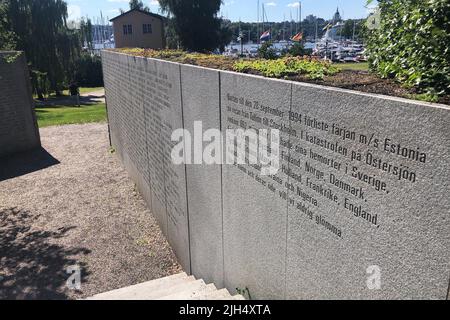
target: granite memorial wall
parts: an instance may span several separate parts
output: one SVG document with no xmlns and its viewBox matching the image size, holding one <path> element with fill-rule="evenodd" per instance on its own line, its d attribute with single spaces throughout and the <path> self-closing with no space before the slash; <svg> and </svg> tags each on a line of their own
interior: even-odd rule
<svg viewBox="0 0 450 320">
<path fill-rule="evenodd" d="M 144 196 L 185 270 L 210 282 L 233 291 L 244 289 L 254 299 L 448 299 L 450 268 L 450 107 L 300 83 L 265 78 L 192 66 L 104 51 L 102 52 L 110 132 L 112 144 Z M 170 156 L 176 142 L 170 141 L 173 130 L 183 128 L 191 132 L 199 120 L 203 129 L 278 129 L 280 133 L 280 168 L 276 175 L 262 176 L 258 166 L 253 164 L 174 165 Z"/>
<path fill-rule="evenodd" d="M 40 138 L 35 114 L 31 88 L 29 72 L 26 59 L 24 53 L 12 51 L 4 51 L 0 53 L 0 157 L 6 156 L 15 153 L 29 150 L 40 146 Z"/>
</svg>

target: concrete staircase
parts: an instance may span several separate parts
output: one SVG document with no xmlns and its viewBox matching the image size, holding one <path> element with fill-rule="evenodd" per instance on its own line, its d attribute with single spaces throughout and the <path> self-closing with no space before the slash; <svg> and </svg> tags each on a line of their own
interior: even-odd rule
<svg viewBox="0 0 450 320">
<path fill-rule="evenodd" d="M 245 300 L 242 295 L 231 296 L 227 289 L 218 290 L 214 284 L 207 284 L 202 280 L 196 280 L 193 276 L 189 276 L 185 273 L 182 273 L 128 287 L 127 287 L 96 295 L 86 300 Z"/>
</svg>

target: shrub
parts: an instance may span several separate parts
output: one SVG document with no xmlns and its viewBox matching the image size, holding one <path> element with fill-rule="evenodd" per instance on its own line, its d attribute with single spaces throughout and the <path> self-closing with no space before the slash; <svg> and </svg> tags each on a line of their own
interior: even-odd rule
<svg viewBox="0 0 450 320">
<path fill-rule="evenodd" d="M 101 58 L 97 56 L 92 56 L 88 53 L 84 53 L 77 61 L 75 65 L 75 72 L 73 82 L 77 83 L 81 87 L 99 87 L 103 86 L 103 73 L 102 69 Z"/>
<path fill-rule="evenodd" d="M 42 99 L 49 94 L 50 90 L 50 82 L 47 76 L 47 73 L 41 72 L 36 70 L 32 70 L 30 71 L 31 77 L 31 81 L 33 93 L 40 99 Z"/>
<path fill-rule="evenodd" d="M 299 75 L 305 75 L 311 79 L 323 79 L 325 75 L 333 75 L 339 72 L 339 69 L 327 62 L 319 60 L 296 57 L 286 57 L 274 60 L 265 60 L 261 59 L 253 60 L 242 60 L 235 63 L 234 67 L 235 71 L 242 72 L 248 72 L 255 71 L 264 75 L 264 76 L 276 78 Z"/>
<path fill-rule="evenodd" d="M 258 50 L 258 56 L 263 59 L 275 59 L 278 57 L 276 51 L 273 47 L 273 43 L 269 41 L 264 43 L 263 43 Z"/>
<path fill-rule="evenodd" d="M 450 51 L 449 47 L 450 39 L 450 1 L 446 0 L 378 0 L 381 14 L 380 28 L 369 33 L 368 42 L 368 50 L 371 69 L 381 76 L 387 78 L 394 78 L 408 87 L 416 87 L 418 91 L 433 95 L 442 95 L 450 92 Z"/>
<path fill-rule="evenodd" d="M 199 53 L 192 53 L 176 50 L 161 50 L 161 51 L 145 49 L 122 48 L 114 50 L 133 55 L 163 59 L 176 62 L 202 66 L 224 70 L 233 70 L 239 72 L 254 72 L 265 76 L 278 78 L 299 75 L 305 75 L 311 79 L 322 79 L 327 75 L 333 75 L 339 72 L 340 70 L 328 62 L 308 57 L 286 57 L 275 59 L 244 59 L 238 60 L 220 55 L 215 55 Z"/>
<path fill-rule="evenodd" d="M 311 55 L 312 53 L 312 49 L 305 49 L 302 44 L 298 43 L 295 43 L 293 46 L 288 49 L 287 53 L 288 55 L 296 57 L 299 56 Z"/>
</svg>

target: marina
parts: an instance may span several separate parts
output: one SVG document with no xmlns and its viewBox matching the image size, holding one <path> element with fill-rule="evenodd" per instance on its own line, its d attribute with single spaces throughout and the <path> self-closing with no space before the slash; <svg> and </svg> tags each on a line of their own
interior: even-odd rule
<svg viewBox="0 0 450 320">
<path fill-rule="evenodd" d="M 272 23 L 268 22 L 258 22 L 258 30 L 265 30 L 257 42 L 249 40 L 244 43 L 244 34 L 250 34 L 250 31 L 240 29 L 238 38 L 227 46 L 222 54 L 226 56 L 237 57 L 255 58 L 259 56 L 259 50 L 263 44 L 269 43 L 277 56 L 284 56 L 296 45 L 300 44 L 303 49 L 308 55 L 335 62 L 366 62 L 367 60 L 363 43 L 358 38 L 356 32 L 356 21 L 353 22 L 353 31 L 350 37 L 344 33 L 345 24 L 340 14 L 338 8 L 332 18 L 322 31 L 323 35 L 319 37 L 318 23 L 316 17 L 315 36 L 311 37 L 306 37 L 303 29 L 301 18 L 301 4 L 299 4 L 298 22 L 290 21 L 285 21 L 282 30 L 279 31 L 278 37 L 272 34 Z M 263 4 L 262 8 L 264 20 L 266 16 L 266 11 Z M 286 38 L 286 29 L 289 29 L 290 37 Z M 290 27 L 285 26 L 290 23 Z"/>
</svg>

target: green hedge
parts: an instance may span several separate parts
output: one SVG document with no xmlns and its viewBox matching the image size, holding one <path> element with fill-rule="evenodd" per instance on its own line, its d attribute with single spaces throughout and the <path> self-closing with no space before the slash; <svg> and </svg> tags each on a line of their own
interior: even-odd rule
<svg viewBox="0 0 450 320">
<path fill-rule="evenodd" d="M 396 79 L 408 87 L 416 87 L 418 91 L 433 95 L 441 95 L 450 93 L 450 0 L 378 0 L 381 13 L 380 28 L 370 32 L 368 39 L 368 50 L 371 69 L 383 77 Z"/>
<path fill-rule="evenodd" d="M 103 87 L 103 75 L 101 59 L 99 56 L 92 56 L 89 54 L 83 53 L 76 63 L 75 70 L 75 79 L 74 79 L 78 86 L 83 87 Z"/>
</svg>

